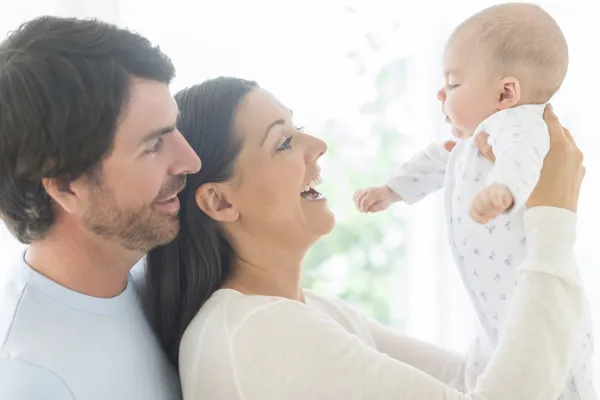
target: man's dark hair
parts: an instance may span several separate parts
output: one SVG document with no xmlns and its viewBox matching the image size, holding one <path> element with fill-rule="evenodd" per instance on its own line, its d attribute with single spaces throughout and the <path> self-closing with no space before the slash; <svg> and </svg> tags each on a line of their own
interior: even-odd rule
<svg viewBox="0 0 600 400">
<path fill-rule="evenodd" d="M 128 100 L 133 76 L 170 84 L 175 72 L 172 61 L 145 38 L 135 33 L 100 21 L 45 16 L 24 23 L 0 45 L 0 217 L 14 236 L 23 243 L 44 238 L 54 222 L 53 206 L 42 184 L 42 178 L 55 178 L 66 184 L 80 177 L 97 171 L 103 159 L 111 153 L 117 123 Z"/>
</svg>

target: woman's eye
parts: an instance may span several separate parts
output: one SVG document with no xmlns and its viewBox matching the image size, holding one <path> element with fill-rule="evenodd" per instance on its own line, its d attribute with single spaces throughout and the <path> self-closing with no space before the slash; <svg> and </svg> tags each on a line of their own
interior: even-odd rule
<svg viewBox="0 0 600 400">
<path fill-rule="evenodd" d="M 291 142 L 292 138 L 290 135 L 288 138 L 287 136 L 284 142 L 283 142 L 277 150 L 277 151 L 281 151 L 291 149 Z"/>
<path fill-rule="evenodd" d="M 446 84 L 446 89 L 449 90 L 451 90 L 456 88 L 460 85 L 456 84 L 458 85 L 452 85 L 448 84 L 447 86 Z"/>
</svg>

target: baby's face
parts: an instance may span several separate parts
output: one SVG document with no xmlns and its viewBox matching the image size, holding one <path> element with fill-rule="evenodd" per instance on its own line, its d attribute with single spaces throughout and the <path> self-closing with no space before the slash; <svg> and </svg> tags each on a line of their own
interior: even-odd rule
<svg viewBox="0 0 600 400">
<path fill-rule="evenodd" d="M 443 62 L 445 85 L 438 92 L 438 97 L 442 103 L 443 111 L 455 137 L 462 138 L 472 136 L 476 127 L 485 119 L 497 110 L 498 100 L 496 89 L 493 80 L 486 72 L 482 60 L 478 60 L 473 51 L 469 51 L 468 44 L 458 45 L 450 43 L 446 48 Z"/>
</svg>

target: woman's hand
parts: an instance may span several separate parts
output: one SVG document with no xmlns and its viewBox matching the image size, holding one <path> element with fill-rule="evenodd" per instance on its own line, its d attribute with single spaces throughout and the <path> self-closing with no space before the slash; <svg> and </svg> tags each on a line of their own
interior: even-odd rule
<svg viewBox="0 0 600 400">
<path fill-rule="evenodd" d="M 493 162 L 495 161 L 495 156 L 493 153 L 492 148 L 488 143 L 488 139 L 489 135 L 485 132 L 481 132 L 477 134 L 476 133 L 474 141 L 477 148 L 482 155 L 486 158 Z M 444 144 L 444 149 L 450 153 L 455 146 L 457 141 L 446 141 Z"/>
<path fill-rule="evenodd" d="M 583 154 L 577 147 L 571 133 L 561 125 L 551 106 L 547 105 L 544 114 L 544 119 L 549 128 L 550 140 L 550 150 L 544 161 L 539 181 L 526 204 L 528 208 L 539 206 L 549 206 L 567 209 L 576 212 L 582 181 L 585 175 L 585 168 L 583 164 Z"/>
</svg>

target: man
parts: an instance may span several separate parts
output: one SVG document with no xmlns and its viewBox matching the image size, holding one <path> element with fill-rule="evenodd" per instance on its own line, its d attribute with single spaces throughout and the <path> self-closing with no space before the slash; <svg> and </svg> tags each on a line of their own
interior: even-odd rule
<svg viewBox="0 0 600 400">
<path fill-rule="evenodd" d="M 11 232 L 29 248 L 10 270 L 6 284 L 0 290 L 0 399 L 75 399 L 148 400 L 179 399 L 181 395 L 177 374 L 167 361 L 144 316 L 135 287 L 128 273 L 150 248 L 170 242 L 179 231 L 177 193 L 184 187 L 186 174 L 198 172 L 201 162 L 175 127 L 179 111 L 168 87 L 175 73 L 172 63 L 161 51 L 137 34 L 97 21 L 44 17 L 25 23 L 0 45 L 0 216 Z"/>
</svg>

